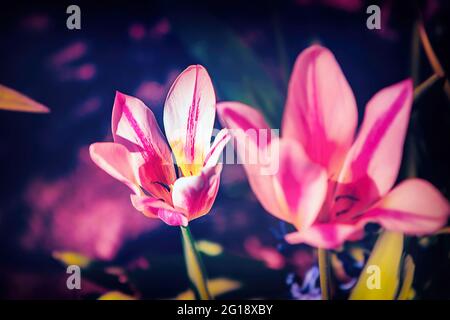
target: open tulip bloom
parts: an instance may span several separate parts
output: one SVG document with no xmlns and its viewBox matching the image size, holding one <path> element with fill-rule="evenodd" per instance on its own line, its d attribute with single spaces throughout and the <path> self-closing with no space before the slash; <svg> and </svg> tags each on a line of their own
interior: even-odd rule
<svg viewBox="0 0 450 320">
<path fill-rule="evenodd" d="M 216 106 L 215 95 L 211 80 L 206 70 L 199 65 L 189 67 L 178 76 L 168 94 L 164 108 L 164 127 L 169 146 L 166 142 L 152 112 L 140 99 L 117 92 L 112 113 L 112 130 L 114 142 L 103 142 L 95 143 L 90 146 L 90 154 L 93 161 L 110 175 L 128 186 L 133 192 L 131 200 L 135 208 L 151 218 L 158 218 L 172 226 L 187 226 L 188 222 L 209 213 L 218 191 L 222 166 L 218 161 L 222 151 L 229 139 L 229 135 L 226 129 L 221 130 L 215 138 L 214 143 L 210 145 L 215 116 Z M 173 153 L 178 170 L 177 171 L 172 158 Z"/>
<path fill-rule="evenodd" d="M 276 217 L 294 225 L 297 231 L 286 235 L 286 240 L 291 243 L 306 243 L 319 248 L 328 249 L 339 247 L 345 240 L 357 240 L 363 237 L 365 224 L 371 222 L 378 223 L 386 229 L 413 235 L 421 235 L 434 232 L 446 224 L 449 213 L 449 204 L 436 188 L 426 181 L 414 178 L 405 180 L 393 188 L 399 171 L 413 98 L 412 82 L 408 79 L 379 91 L 367 104 L 363 121 L 355 137 L 358 119 L 357 107 L 353 93 L 332 52 L 315 44 L 303 51 L 296 61 L 289 85 L 280 138 L 268 136 L 268 143 L 260 139 L 246 135 L 249 130 L 271 130 L 263 116 L 257 110 L 238 102 L 223 102 L 218 104 L 218 114 L 223 125 L 228 128 L 235 138 L 237 151 L 241 158 L 250 153 L 270 154 L 271 161 L 278 161 L 278 171 L 273 174 L 263 174 L 260 166 L 243 161 L 250 185 L 256 196 L 266 210 Z"/>
<path fill-rule="evenodd" d="M 128 186 L 133 192 L 131 200 L 135 208 L 151 218 L 158 218 L 172 226 L 181 226 L 187 271 L 197 297 L 204 299 L 210 299 L 205 274 L 200 257 L 187 225 L 190 221 L 208 213 L 212 207 L 218 191 L 222 166 L 218 161 L 224 147 L 230 138 L 226 129 L 221 130 L 215 138 L 214 143 L 210 145 L 215 116 L 216 106 L 215 94 L 211 80 L 206 70 L 200 64 L 189 67 L 178 76 L 168 93 L 164 108 L 164 127 L 169 145 L 166 143 L 152 111 L 139 99 L 117 92 L 112 115 L 112 130 L 114 142 L 105 142 L 95 143 L 90 146 L 90 154 L 93 161 L 110 175 Z M 172 154 L 176 162 L 176 168 L 173 161 Z"/>
</svg>

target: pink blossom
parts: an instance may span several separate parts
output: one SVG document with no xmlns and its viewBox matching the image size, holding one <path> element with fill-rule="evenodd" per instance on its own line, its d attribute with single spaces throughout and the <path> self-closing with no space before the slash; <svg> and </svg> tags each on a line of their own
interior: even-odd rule
<svg viewBox="0 0 450 320">
<path fill-rule="evenodd" d="M 393 188 L 399 171 L 413 97 L 412 83 L 409 79 L 383 89 L 368 102 L 362 124 L 355 137 L 357 125 L 357 107 L 353 93 L 333 54 L 325 48 L 315 45 L 302 52 L 297 59 L 289 84 L 287 100 L 282 123 L 282 138 L 272 138 L 268 146 L 264 146 L 257 140 L 245 139 L 248 143 L 236 143 L 238 154 L 257 152 L 264 148 L 279 150 L 279 168 L 276 174 L 264 175 L 254 166 L 244 163 L 249 182 L 256 196 L 267 211 L 277 217 L 294 225 L 298 231 L 287 235 L 286 240 L 291 243 L 307 243 L 316 247 L 333 248 L 340 246 L 345 240 L 356 240 L 362 238 L 364 225 L 369 222 L 375 222 L 387 229 L 415 235 L 431 233 L 445 225 L 450 211 L 448 202 L 429 182 L 419 179 L 408 179 Z M 218 112 L 222 123 L 230 129 L 270 129 L 262 115 L 255 109 L 237 102 L 223 102 L 218 105 Z M 229 131 L 236 136 L 235 130 Z"/>
<path fill-rule="evenodd" d="M 186 226 L 188 222 L 208 213 L 217 195 L 222 167 L 218 160 L 223 149 L 230 137 L 226 129 L 220 131 L 212 145 L 210 145 L 214 122 L 216 107 L 215 94 L 211 80 L 205 68 L 199 65 L 194 65 L 189 67 L 179 75 L 170 89 L 164 107 L 164 127 L 169 146 L 166 142 L 152 112 L 140 99 L 117 92 L 114 104 L 112 118 L 112 130 L 114 142 L 95 143 L 90 146 L 90 154 L 93 161 L 110 175 L 128 186 L 133 192 L 131 200 L 135 208 L 149 217 L 160 219 L 169 225 L 178 226 Z M 173 153 L 178 169 L 176 172 L 172 156 Z"/>
</svg>

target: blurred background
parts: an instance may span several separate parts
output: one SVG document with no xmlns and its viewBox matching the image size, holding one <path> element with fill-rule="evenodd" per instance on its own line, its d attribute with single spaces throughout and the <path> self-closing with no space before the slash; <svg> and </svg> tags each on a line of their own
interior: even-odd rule
<svg viewBox="0 0 450 320">
<path fill-rule="evenodd" d="M 368 98 L 382 88 L 411 76 L 418 85 L 431 76 L 433 71 L 419 43 L 416 22 L 422 17 L 433 48 L 445 70 L 449 70 L 449 1 L 292 0 L 275 2 L 201 1 L 182 2 L 172 1 L 61 1 L 5 2 L 0 12 L 0 83 L 27 95 L 52 109 L 49 115 L 0 111 L 0 299 L 93 299 L 114 290 L 139 298 L 189 297 L 189 283 L 185 274 L 179 230 L 143 216 L 133 208 L 129 200 L 129 190 L 94 165 L 88 155 L 88 144 L 98 141 L 111 141 L 110 121 L 115 90 L 139 97 L 153 110 L 162 128 L 162 109 L 167 92 L 175 77 L 190 64 L 201 63 L 208 69 L 217 91 L 218 100 L 239 100 L 260 108 L 274 127 L 279 128 L 290 73 L 297 54 L 313 43 L 320 43 L 333 51 L 354 91 L 361 116 Z M 281 240 L 289 227 L 264 212 L 248 187 L 243 169 L 236 165 L 226 165 L 222 174 L 222 185 L 211 213 L 191 223 L 192 234 L 201 242 L 209 275 L 224 286 L 219 298 L 254 298 L 313 299 L 319 297 L 315 252 L 309 246 L 289 246 Z M 415 101 L 400 180 L 411 174 L 428 179 L 448 197 L 450 190 L 450 97 L 444 80 L 439 80 Z M 407 238 L 405 249 L 415 260 L 416 274 L 413 285 L 416 299 L 450 298 L 450 243 L 448 233 L 422 238 Z M 337 252 L 333 260 L 341 286 L 336 298 L 345 298 L 359 273 L 378 231 L 376 226 L 369 226 L 367 238 L 347 250 L 356 254 Z M 82 265 L 82 290 L 67 290 L 65 263 Z M 366 26 L 368 4 L 378 4 L 381 9 L 381 30 L 369 30 Z M 66 8 L 75 3 L 81 8 L 81 30 L 68 30 Z"/>
</svg>

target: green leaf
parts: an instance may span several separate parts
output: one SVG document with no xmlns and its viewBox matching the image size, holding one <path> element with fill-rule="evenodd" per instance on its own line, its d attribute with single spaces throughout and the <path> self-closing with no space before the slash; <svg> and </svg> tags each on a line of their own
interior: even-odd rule
<svg viewBox="0 0 450 320">
<path fill-rule="evenodd" d="M 405 259 L 403 269 L 403 281 L 401 289 L 398 295 L 397 300 L 407 300 L 411 298 L 414 294 L 414 291 L 412 287 L 413 282 L 414 278 L 415 266 L 414 262 L 411 256 L 409 254 Z"/>
<path fill-rule="evenodd" d="M 136 300 L 136 298 L 130 295 L 128 295 L 118 291 L 110 291 L 102 295 L 97 299 L 99 300 Z"/>
<path fill-rule="evenodd" d="M 223 278 L 212 279 L 208 280 L 208 287 L 212 295 L 212 296 L 216 297 L 233 291 L 238 289 L 243 285 L 239 282 L 231 279 Z M 179 300 L 195 300 L 195 294 L 191 289 L 187 289 L 189 290 L 184 291 L 177 295 L 174 299 Z"/>
<path fill-rule="evenodd" d="M 220 244 L 206 240 L 198 240 L 200 241 L 196 241 L 197 249 L 202 253 L 206 255 L 213 256 L 217 256 L 223 253 L 223 248 Z"/>
<path fill-rule="evenodd" d="M 181 227 L 183 249 L 184 253 L 187 272 L 196 294 L 201 300 L 210 300 L 211 296 L 208 289 L 207 281 L 207 277 L 204 266 L 203 266 L 200 254 L 197 249 L 195 241 L 192 236 L 189 227 Z"/>
<path fill-rule="evenodd" d="M 12 89 L 2 85 L 0 85 L 0 109 L 12 111 L 26 112 L 35 113 L 47 113 L 51 111 L 47 107 Z"/>
<path fill-rule="evenodd" d="M 54 251 L 52 254 L 53 258 L 61 262 L 62 263 L 67 266 L 72 265 L 77 265 L 81 268 L 85 268 L 88 267 L 91 262 L 91 259 L 86 256 L 76 252 L 70 251 Z"/>
</svg>

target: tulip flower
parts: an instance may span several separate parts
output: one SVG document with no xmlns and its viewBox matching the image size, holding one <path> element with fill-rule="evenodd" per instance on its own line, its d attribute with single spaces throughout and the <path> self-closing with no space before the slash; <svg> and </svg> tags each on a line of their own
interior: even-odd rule
<svg viewBox="0 0 450 320">
<path fill-rule="evenodd" d="M 306 243 L 319 248 L 328 249 L 339 247 L 345 240 L 357 240 L 363 237 L 365 224 L 370 222 L 379 224 L 388 230 L 413 235 L 421 235 L 435 232 L 446 223 L 450 211 L 448 201 L 429 182 L 419 179 L 408 179 L 393 187 L 398 175 L 413 98 L 413 83 L 409 79 L 383 89 L 374 95 L 367 104 L 363 121 L 356 135 L 358 112 L 353 92 L 333 54 L 324 47 L 314 45 L 302 52 L 297 59 L 289 84 L 287 99 L 282 122 L 281 137 L 269 137 L 268 143 L 245 135 L 250 130 L 270 130 L 268 124 L 257 110 L 238 102 L 223 102 L 218 105 L 218 114 L 223 125 L 228 128 L 235 138 L 237 151 L 241 158 L 249 153 L 278 150 L 278 155 L 272 156 L 277 152 L 265 152 L 273 155 L 263 160 L 278 161 L 278 171 L 274 174 L 262 174 L 260 166 L 243 161 L 250 185 L 256 196 L 266 210 L 276 217 L 294 225 L 297 231 L 286 235 L 286 240 L 293 244 Z"/>
<path fill-rule="evenodd" d="M 173 226 L 181 226 L 183 245 L 188 273 L 198 297 L 205 299 L 210 298 L 204 269 L 192 235 L 187 227 L 189 222 L 210 212 L 218 191 L 222 166 L 218 161 L 221 154 L 230 137 L 226 129 L 221 130 L 211 146 L 210 142 L 213 129 L 216 107 L 215 94 L 211 80 L 205 68 L 199 65 L 189 67 L 179 75 L 170 89 L 164 107 L 164 127 L 168 143 L 163 136 L 152 111 L 139 99 L 117 92 L 112 115 L 112 130 L 114 142 L 105 142 L 95 143 L 90 146 L 90 154 L 93 161 L 110 175 L 125 184 L 132 190 L 131 201 L 135 208 L 151 218 L 158 218 L 167 224 Z"/>
<path fill-rule="evenodd" d="M 208 73 L 201 65 L 189 67 L 179 75 L 169 91 L 164 108 L 164 127 L 169 146 L 166 142 L 152 112 L 140 99 L 117 92 L 112 113 L 112 130 L 114 142 L 103 142 L 95 143 L 90 146 L 90 154 L 93 161 L 110 175 L 128 186 L 132 191 L 131 200 L 135 208 L 151 218 L 158 218 L 172 226 L 187 226 L 188 222 L 208 213 L 217 195 L 222 167 L 218 160 L 221 153 L 229 138 L 226 128 L 220 131 L 212 145 L 210 143 L 214 123 L 216 103 L 214 90 Z M 176 163 L 172 161 L 172 152 Z"/>
</svg>

